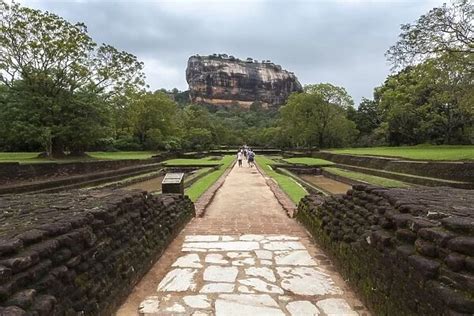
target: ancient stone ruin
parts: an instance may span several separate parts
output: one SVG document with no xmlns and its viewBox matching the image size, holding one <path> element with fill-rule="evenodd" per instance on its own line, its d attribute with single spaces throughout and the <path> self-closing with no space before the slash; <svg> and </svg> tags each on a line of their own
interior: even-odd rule
<svg viewBox="0 0 474 316">
<path fill-rule="evenodd" d="M 292 73 L 282 69 L 281 66 L 275 64 L 268 61 L 257 62 L 250 58 L 245 61 L 236 58 L 232 56 L 214 54 L 210 56 L 201 56 L 197 55 L 189 57 L 186 73 L 186 79 L 189 85 L 190 96 L 192 103 L 203 103 L 224 106 L 235 104 L 248 109 L 253 102 L 260 102 L 263 107 L 277 106 L 283 104 L 292 92 L 302 91 L 302 87 L 295 75 Z"/>
<path fill-rule="evenodd" d="M 300 204 L 297 217 L 307 228 L 320 245 L 327 250 L 343 275 L 358 291 L 360 296 L 377 315 L 474 315 L 474 221 L 473 198 L 472 191 L 447 188 L 432 188 L 390 189 L 359 185 L 355 185 L 346 195 L 325 197 L 318 195 L 307 196 Z"/>
<path fill-rule="evenodd" d="M 0 198 L 0 236 L 0 315 L 111 315 L 121 301 L 131 290 L 136 283 L 162 253 L 180 230 L 194 215 L 194 206 L 188 198 L 177 195 L 152 195 L 139 191 L 132 193 L 116 190 L 84 191 L 79 190 L 55 194 L 12 195 Z"/>
</svg>

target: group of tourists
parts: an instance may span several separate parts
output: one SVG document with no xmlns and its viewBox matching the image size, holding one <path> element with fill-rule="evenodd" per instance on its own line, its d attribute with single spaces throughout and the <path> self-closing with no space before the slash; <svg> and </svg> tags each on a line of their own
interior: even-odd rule
<svg viewBox="0 0 474 316">
<path fill-rule="evenodd" d="M 255 161 L 255 154 L 252 150 L 251 148 L 250 148 L 246 145 L 245 145 L 238 151 L 237 156 L 238 166 L 241 167 L 242 167 L 243 159 L 247 160 L 248 165 L 250 168 L 254 167 Z"/>
</svg>

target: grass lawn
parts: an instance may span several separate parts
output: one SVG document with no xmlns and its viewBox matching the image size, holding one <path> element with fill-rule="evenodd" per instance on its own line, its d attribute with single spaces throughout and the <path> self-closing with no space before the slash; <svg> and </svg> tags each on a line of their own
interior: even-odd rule
<svg viewBox="0 0 474 316">
<path fill-rule="evenodd" d="M 282 159 L 285 161 L 294 164 L 302 164 L 310 166 L 332 165 L 334 164 L 333 162 L 322 159 L 317 158 L 305 157 L 295 157 L 297 158 L 292 158 Z"/>
<path fill-rule="evenodd" d="M 272 178 L 277 182 L 280 187 L 291 199 L 297 205 L 301 199 L 308 193 L 300 184 L 290 177 L 276 172 L 270 165 L 275 163 L 271 158 L 264 156 L 256 156 L 256 162 L 260 168 L 266 175 Z"/>
<path fill-rule="evenodd" d="M 215 183 L 224 172 L 231 166 L 235 159 L 234 155 L 226 155 L 218 162 L 222 164 L 219 169 L 210 173 L 206 175 L 202 178 L 197 181 L 185 190 L 185 194 L 189 196 L 190 199 L 194 202 L 211 186 Z M 204 159 L 175 159 L 177 160 L 198 161 L 203 160 L 201 161 L 206 161 L 204 157 Z M 216 162 L 214 159 L 214 163 Z M 194 162 L 191 164 L 195 164 Z"/>
<path fill-rule="evenodd" d="M 39 159 L 35 157 L 37 157 L 39 153 L 37 152 L 0 152 L 0 162 L 21 162 L 25 161 L 26 162 L 32 160 L 46 160 L 47 162 L 47 159 Z"/>
<path fill-rule="evenodd" d="M 88 161 L 93 160 L 111 160 L 134 159 L 147 159 L 158 153 L 149 151 L 120 151 L 118 152 L 86 152 L 91 157 L 80 157 L 76 158 L 74 157 L 62 159 L 37 158 L 39 152 L 0 152 L 0 162 L 9 162 L 32 163 L 56 162 L 60 163 L 65 162 Z"/>
<path fill-rule="evenodd" d="M 157 152 L 149 151 L 121 151 L 117 152 L 88 152 L 87 154 L 92 157 L 94 158 L 101 159 L 113 160 L 132 159 L 148 159 L 157 154 Z"/>
<path fill-rule="evenodd" d="M 191 159 L 183 158 L 167 160 L 163 162 L 166 165 L 180 166 L 189 165 L 200 165 L 204 166 L 208 165 L 225 164 L 224 160 L 228 157 L 234 157 L 232 156 L 226 156 L 223 158 L 218 160 L 214 157 L 207 157 L 199 159 Z"/>
<path fill-rule="evenodd" d="M 441 145 L 437 146 L 433 145 L 418 145 L 416 146 L 386 147 L 360 148 L 333 149 L 328 151 L 335 153 L 345 154 L 364 155 L 386 156 L 393 157 L 398 157 L 417 160 L 474 160 L 474 145 L 454 146 L 456 145 Z"/>
<path fill-rule="evenodd" d="M 373 185 L 387 187 L 410 187 L 410 185 L 401 181 L 370 175 L 358 172 L 345 170 L 331 167 L 323 168 L 326 171 L 333 174 L 345 177 L 350 179 L 362 181 Z"/>
</svg>

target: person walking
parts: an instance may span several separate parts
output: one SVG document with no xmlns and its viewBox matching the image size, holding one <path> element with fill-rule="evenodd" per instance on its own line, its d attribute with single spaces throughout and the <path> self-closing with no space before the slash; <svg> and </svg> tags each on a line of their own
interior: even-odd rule
<svg viewBox="0 0 474 316">
<path fill-rule="evenodd" d="M 248 159 L 247 157 L 249 166 L 250 167 L 252 168 L 254 165 L 255 154 L 254 153 L 250 148 L 248 151 Z"/>
<path fill-rule="evenodd" d="M 237 156 L 238 166 L 241 167 L 242 167 L 242 162 L 243 154 L 241 149 L 239 152 L 238 150 Z"/>
</svg>

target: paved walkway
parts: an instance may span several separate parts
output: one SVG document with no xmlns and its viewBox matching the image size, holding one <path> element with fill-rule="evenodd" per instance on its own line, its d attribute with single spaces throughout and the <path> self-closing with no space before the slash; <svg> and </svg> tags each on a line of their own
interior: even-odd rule
<svg viewBox="0 0 474 316">
<path fill-rule="evenodd" d="M 288 218 L 266 183 L 264 177 L 254 168 L 247 168 L 244 162 L 244 167 L 235 166 L 207 209 L 204 218 L 195 218 L 172 243 L 161 258 L 137 286 L 118 312 L 118 316 L 143 315 L 300 315 L 368 315 L 367 311 L 354 295 L 319 248 L 311 241 L 303 227 L 293 219 Z"/>
</svg>

